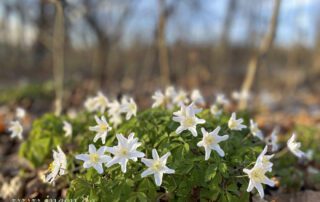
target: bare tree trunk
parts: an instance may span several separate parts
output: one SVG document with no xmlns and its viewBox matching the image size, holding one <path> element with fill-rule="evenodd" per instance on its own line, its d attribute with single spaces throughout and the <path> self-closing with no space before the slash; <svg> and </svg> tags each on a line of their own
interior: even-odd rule
<svg viewBox="0 0 320 202">
<path fill-rule="evenodd" d="M 107 78 L 107 69 L 108 71 L 107 63 L 110 47 L 110 40 L 109 38 L 101 26 L 98 24 L 97 19 L 94 14 L 94 6 L 93 8 L 89 1 L 86 2 L 86 6 L 88 9 L 87 13 L 85 17 L 85 18 L 87 22 L 95 33 L 96 36 L 98 41 L 97 48 L 94 54 L 93 68 L 94 72 L 93 72 L 95 77 L 97 78 L 97 82 L 95 82 L 95 87 L 100 88 L 101 88 L 106 84 Z"/>
<path fill-rule="evenodd" d="M 229 42 L 230 30 L 231 30 L 234 19 L 236 7 L 237 7 L 236 0 L 229 0 L 228 5 L 226 11 L 226 13 L 223 24 L 223 29 L 221 33 L 220 41 L 217 48 L 216 55 L 213 57 L 216 61 L 212 64 L 216 64 L 221 67 L 222 67 L 228 71 L 225 71 L 227 72 L 221 71 L 219 72 L 220 76 L 216 79 L 217 84 L 212 84 L 215 85 L 221 86 L 224 82 L 226 73 L 230 76 L 230 64 L 232 64 L 232 60 L 231 55 L 227 55 L 230 51 Z"/>
<path fill-rule="evenodd" d="M 38 31 L 36 40 L 33 47 L 34 55 L 34 59 L 33 57 L 34 62 L 34 66 L 41 67 L 50 66 L 47 63 L 46 57 L 50 56 L 48 55 L 49 51 L 48 51 L 51 47 L 52 46 L 51 41 L 52 40 L 50 36 L 49 37 L 50 27 L 52 26 L 51 22 L 53 16 L 49 15 L 47 11 L 47 7 L 49 3 L 43 0 L 39 0 L 39 15 L 37 21 L 37 25 Z"/>
<path fill-rule="evenodd" d="M 61 114 L 62 109 L 63 91 L 64 69 L 64 41 L 65 37 L 64 20 L 64 13 L 63 4 L 62 0 L 56 0 L 55 3 L 56 12 L 54 25 L 53 38 L 52 53 L 53 59 L 53 69 L 54 81 L 56 98 L 55 103 L 55 113 L 57 116 Z"/>
<path fill-rule="evenodd" d="M 164 0 L 158 0 L 159 14 L 157 33 L 157 39 L 159 58 L 159 63 L 161 75 L 161 81 L 164 86 L 170 84 L 170 72 L 168 58 L 168 52 L 166 44 L 166 36 L 165 34 L 166 30 L 166 26 L 168 14 L 166 7 L 166 1 Z"/>
<path fill-rule="evenodd" d="M 265 35 L 257 52 L 251 59 L 248 64 L 246 76 L 241 89 L 241 93 L 249 93 L 250 89 L 251 89 L 256 72 L 258 67 L 266 56 L 270 49 L 272 45 L 274 40 L 277 27 L 279 13 L 281 0 L 275 0 L 274 4 L 272 18 L 271 18 L 267 34 Z M 240 99 L 239 105 L 239 109 L 245 109 L 247 106 L 247 99 Z"/>
</svg>

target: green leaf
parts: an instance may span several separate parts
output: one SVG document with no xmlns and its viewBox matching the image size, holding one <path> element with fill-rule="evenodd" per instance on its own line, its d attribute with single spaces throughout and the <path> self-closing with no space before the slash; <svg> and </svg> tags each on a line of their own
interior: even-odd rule
<svg viewBox="0 0 320 202">
<path fill-rule="evenodd" d="M 211 180 L 215 177 L 217 168 L 217 166 L 213 164 L 212 164 L 206 169 L 205 176 L 205 180 L 206 182 Z"/>
</svg>

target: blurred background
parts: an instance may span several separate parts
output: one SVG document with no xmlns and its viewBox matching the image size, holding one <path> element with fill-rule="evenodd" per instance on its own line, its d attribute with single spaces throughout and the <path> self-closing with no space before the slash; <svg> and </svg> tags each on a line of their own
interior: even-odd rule
<svg viewBox="0 0 320 202">
<path fill-rule="evenodd" d="M 82 105 L 84 96 L 101 89 L 107 94 L 127 93 L 133 95 L 146 107 L 151 101 L 150 96 L 154 90 L 172 84 L 187 89 L 200 88 L 206 96 L 213 96 L 213 92 L 230 92 L 234 90 L 246 90 L 261 95 L 266 102 L 272 100 L 281 101 L 283 108 L 288 102 L 296 104 L 297 100 L 303 99 L 303 103 L 311 105 L 311 111 L 315 111 L 314 104 L 319 103 L 320 81 L 320 1 L 315 0 L 139 0 L 2 0 L 0 4 L 0 103 L 9 103 L 11 97 L 16 98 L 22 92 L 20 103 L 28 108 L 31 100 L 24 100 L 26 93 L 43 99 L 47 94 L 51 102 L 53 97 L 63 97 L 63 105 Z M 148 96 L 148 103 L 143 104 L 144 96 Z"/>
</svg>

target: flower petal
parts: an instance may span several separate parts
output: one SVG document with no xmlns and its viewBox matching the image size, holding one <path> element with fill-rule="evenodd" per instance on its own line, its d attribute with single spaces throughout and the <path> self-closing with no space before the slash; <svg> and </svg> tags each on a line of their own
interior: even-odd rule
<svg viewBox="0 0 320 202">
<path fill-rule="evenodd" d="M 96 153 L 96 147 L 92 144 L 90 144 L 89 147 L 89 153 L 91 154 L 92 153 Z"/>
<path fill-rule="evenodd" d="M 264 196 L 264 190 L 262 184 L 258 183 L 256 183 L 255 186 L 257 190 L 258 191 L 261 198 L 265 197 Z"/>
<path fill-rule="evenodd" d="M 188 129 L 192 134 L 194 137 L 197 137 L 197 132 L 196 127 L 189 127 Z"/>
<path fill-rule="evenodd" d="M 79 160 L 86 161 L 90 160 L 89 159 L 89 155 L 87 154 L 78 154 L 80 155 L 76 155 L 75 158 Z"/>
<path fill-rule="evenodd" d="M 96 163 L 98 164 L 94 164 L 93 166 L 97 171 L 100 175 L 101 174 L 103 173 L 103 168 L 101 163 Z"/>
<path fill-rule="evenodd" d="M 216 150 L 219 155 L 220 156 L 222 157 L 226 154 L 224 152 L 218 144 L 213 146 L 212 147 L 213 150 L 214 148 L 215 152 Z"/>
<path fill-rule="evenodd" d="M 163 173 L 156 172 L 158 173 L 154 173 L 154 177 L 156 185 L 159 186 L 163 183 L 162 182 Z"/>
<path fill-rule="evenodd" d="M 149 168 L 147 169 L 141 173 L 141 176 L 142 178 L 152 174 L 155 172 L 151 171 L 153 170 Z"/>
<path fill-rule="evenodd" d="M 158 150 L 154 149 L 152 151 L 152 156 L 154 160 L 159 160 L 159 156 L 157 151 Z"/>
<path fill-rule="evenodd" d="M 147 167 L 151 167 L 153 164 L 154 160 L 150 159 L 142 158 L 141 160 Z"/>
</svg>

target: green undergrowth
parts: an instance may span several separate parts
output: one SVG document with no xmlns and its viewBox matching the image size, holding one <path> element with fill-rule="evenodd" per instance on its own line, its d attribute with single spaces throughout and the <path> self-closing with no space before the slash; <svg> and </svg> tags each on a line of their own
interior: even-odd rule
<svg viewBox="0 0 320 202">
<path fill-rule="evenodd" d="M 179 135 L 175 133 L 178 123 L 172 121 L 172 111 L 165 110 L 160 108 L 156 108 L 139 112 L 136 117 L 124 122 L 117 128 L 113 128 L 109 133 L 106 140 L 106 146 L 113 146 L 117 144 L 115 134 L 121 133 L 126 136 L 133 132 L 142 144 L 138 149 L 146 154 L 146 158 L 150 158 L 152 149 L 156 148 L 160 155 L 171 152 L 167 166 L 175 170 L 175 174 L 169 175 L 164 175 L 161 187 L 156 186 L 152 175 L 141 179 L 141 174 L 146 168 L 141 161 L 129 161 L 126 173 L 122 173 L 119 164 L 108 168 L 104 166 L 104 173 L 100 175 L 93 168 L 83 169 L 81 161 L 75 160 L 75 155 L 87 152 L 89 144 L 93 143 L 94 133 L 88 130 L 89 126 L 95 125 L 94 114 L 80 112 L 74 120 L 63 116 L 57 117 L 51 114 L 46 114 L 34 122 L 32 130 L 28 138 L 21 146 L 20 155 L 27 159 L 36 167 L 47 165 L 52 161 L 52 151 L 58 144 L 66 152 L 68 163 L 68 176 L 63 176 L 58 179 L 69 184 L 67 198 L 82 199 L 86 198 L 98 201 L 154 201 L 159 199 L 173 201 L 191 201 L 195 200 L 210 201 L 249 201 L 250 194 L 246 191 L 249 180 L 243 173 L 243 168 L 251 168 L 262 150 L 265 144 L 250 134 L 248 128 L 241 131 L 229 131 L 227 124 L 231 114 L 223 114 L 217 118 L 211 115 L 209 111 L 205 110 L 200 113 L 199 117 L 205 119 L 207 123 L 197 126 L 198 137 L 193 137 L 189 131 L 184 131 Z M 204 160 L 204 149 L 196 146 L 203 137 L 200 130 L 202 126 L 208 131 L 214 130 L 217 126 L 221 126 L 220 135 L 229 134 L 229 140 L 220 143 L 221 148 L 225 151 L 225 156 L 221 157 L 213 151 L 208 161 Z M 292 172 L 299 172 L 296 168 L 298 161 L 292 154 L 285 154 L 287 158 L 279 158 L 275 164 L 273 174 L 279 177 L 283 186 L 292 186 Z M 307 132 L 304 128 L 297 128 L 297 132 L 303 131 L 307 134 L 301 140 L 304 147 L 317 149 L 315 153 L 319 148 L 312 139 L 314 131 Z M 73 126 L 73 137 L 65 137 L 62 130 L 63 120 L 68 120 Z M 244 118 L 245 124 L 249 125 L 249 118 L 247 113 L 239 113 L 238 116 Z M 94 144 L 97 148 L 102 146 L 101 139 Z M 319 163 L 318 153 L 315 157 Z"/>
<path fill-rule="evenodd" d="M 2 104 L 14 102 L 19 101 L 25 99 L 40 99 L 40 100 L 44 99 L 44 98 L 48 100 L 53 99 L 53 95 L 54 90 L 52 82 L 45 82 L 47 83 L 39 84 L 37 83 L 33 84 L 29 84 L 20 86 L 16 86 L 0 90 L 0 104 Z"/>
</svg>

